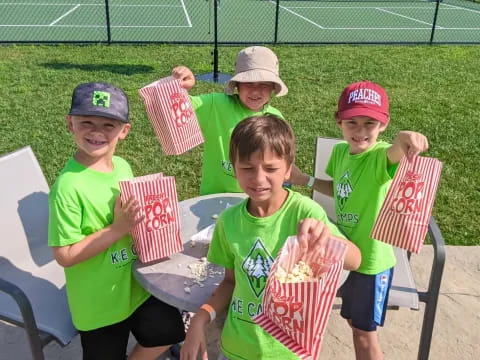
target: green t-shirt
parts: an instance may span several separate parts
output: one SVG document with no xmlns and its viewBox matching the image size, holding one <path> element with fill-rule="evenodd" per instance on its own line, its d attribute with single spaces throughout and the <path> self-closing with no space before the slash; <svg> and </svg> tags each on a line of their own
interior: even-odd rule
<svg viewBox="0 0 480 360">
<path fill-rule="evenodd" d="M 252 216 L 247 210 L 247 199 L 223 212 L 218 219 L 208 254 L 208 260 L 223 267 L 234 270 L 235 278 L 235 287 L 222 334 L 221 348 L 226 357 L 232 360 L 258 359 L 267 360 L 279 360 L 298 359 L 297 356 L 259 326 L 252 321 L 253 317 L 261 313 L 261 305 L 265 286 L 270 269 L 278 253 L 288 236 L 297 235 L 297 226 L 299 221 L 306 218 L 315 218 L 326 223 L 335 235 L 342 236 L 336 227 L 328 221 L 327 215 L 318 203 L 298 193 L 288 190 L 289 194 L 287 199 L 280 209 L 270 216 L 261 218 Z"/>
<path fill-rule="evenodd" d="M 243 192 L 239 186 L 234 176 L 233 167 L 229 159 L 229 150 L 230 138 L 234 128 L 241 120 L 250 116 L 259 115 L 267 113 L 274 114 L 283 118 L 282 114 L 278 110 L 267 104 L 261 112 L 255 112 L 245 107 L 241 102 L 237 94 L 230 96 L 223 93 L 210 93 L 197 96 L 191 96 L 192 103 L 196 113 L 205 141 L 204 146 L 202 170 L 202 176 L 200 188 L 200 195 L 227 192 Z"/>
<path fill-rule="evenodd" d="M 368 274 L 377 274 L 396 265 L 396 259 L 391 245 L 372 239 L 370 233 L 380 210 L 397 167 L 397 165 L 389 166 L 386 152 L 390 144 L 383 142 L 378 142 L 365 152 L 353 155 L 349 154 L 349 145 L 345 141 L 335 145 L 325 172 L 333 178 L 334 196 L 338 227 L 349 239 L 359 247 L 362 257 L 362 262 L 357 272 Z"/>
<path fill-rule="evenodd" d="M 113 324 L 125 319 L 150 296 L 134 279 L 131 268 L 136 256 L 133 249 L 131 236 L 127 235 L 116 242 L 105 251 L 85 261 L 65 269 L 67 295 L 74 325 L 77 329 L 85 331 Z M 114 170 L 109 173 L 103 173 L 87 168 L 71 158 L 58 177 L 49 195 L 49 246 L 65 246 L 79 242 L 86 236 L 104 228 L 113 222 L 115 201 L 119 193 L 119 181 L 133 177 L 131 169 L 126 161 L 118 157 L 113 158 Z"/>
</svg>

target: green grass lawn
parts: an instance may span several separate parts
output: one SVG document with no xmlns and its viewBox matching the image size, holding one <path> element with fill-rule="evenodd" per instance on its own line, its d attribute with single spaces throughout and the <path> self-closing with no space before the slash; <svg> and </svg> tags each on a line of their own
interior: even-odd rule
<svg viewBox="0 0 480 360">
<path fill-rule="evenodd" d="M 449 245 L 480 245 L 480 189 L 479 172 L 474 160 L 480 149 L 478 137 L 480 114 L 479 88 L 480 70 L 480 46 L 345 46 L 293 47 L 283 46 L 274 48 L 280 59 L 281 76 L 291 90 L 286 97 L 273 100 L 273 105 L 279 108 L 294 128 L 298 141 L 297 166 L 312 173 L 315 139 L 318 135 L 336 137 L 341 135 L 333 120 L 337 99 L 343 87 L 353 81 L 368 79 L 382 84 L 390 94 L 392 122 L 382 138 L 390 142 L 399 130 L 413 130 L 421 132 L 429 138 L 430 149 L 425 155 L 438 158 L 445 164 L 433 213 Z M 69 108 L 72 90 L 78 83 L 90 81 L 107 81 L 122 87 L 129 95 L 133 128 L 126 141 L 119 146 L 118 153 L 129 161 L 137 175 L 160 172 L 176 176 L 179 199 L 195 196 L 198 192 L 202 146 L 180 156 L 164 156 L 144 111 L 138 92 L 140 87 L 169 74 L 172 67 L 178 64 L 185 64 L 198 74 L 210 72 L 212 68 L 211 46 L 146 46 L 0 46 L 0 155 L 30 144 L 37 156 L 50 186 L 74 149 L 73 141 L 66 129 L 64 117 Z M 222 72 L 233 72 L 235 56 L 240 47 L 220 48 L 220 68 Z M 191 93 L 196 94 L 223 89 L 219 84 L 199 82 Z M 307 189 L 300 188 L 306 195 Z"/>
</svg>

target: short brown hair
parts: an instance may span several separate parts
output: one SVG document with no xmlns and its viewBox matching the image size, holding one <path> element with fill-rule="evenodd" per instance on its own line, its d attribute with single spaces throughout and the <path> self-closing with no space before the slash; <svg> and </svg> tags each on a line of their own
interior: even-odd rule
<svg viewBox="0 0 480 360">
<path fill-rule="evenodd" d="M 268 149 L 275 153 L 277 156 L 286 160 L 288 165 L 293 164 L 295 157 L 295 137 L 291 126 L 278 116 L 270 114 L 249 117 L 239 122 L 231 134 L 229 158 L 232 165 L 238 160 L 249 159 L 252 154 L 259 150 L 263 153 Z"/>
</svg>

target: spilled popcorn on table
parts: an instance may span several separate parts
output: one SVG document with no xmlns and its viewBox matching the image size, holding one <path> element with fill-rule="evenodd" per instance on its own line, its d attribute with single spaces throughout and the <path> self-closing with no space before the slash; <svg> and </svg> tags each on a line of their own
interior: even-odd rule
<svg viewBox="0 0 480 360">
<path fill-rule="evenodd" d="M 197 285 L 200 287 L 204 287 L 204 283 L 207 278 L 213 278 L 217 275 L 223 275 L 223 271 L 216 270 L 212 265 L 208 262 L 206 257 L 202 257 L 202 258 L 195 262 L 188 264 L 188 267 L 192 276 L 192 282 L 190 285 L 186 280 L 184 283 L 185 286 L 184 291 L 190 294 L 191 292 L 191 288 L 193 285 Z"/>
</svg>

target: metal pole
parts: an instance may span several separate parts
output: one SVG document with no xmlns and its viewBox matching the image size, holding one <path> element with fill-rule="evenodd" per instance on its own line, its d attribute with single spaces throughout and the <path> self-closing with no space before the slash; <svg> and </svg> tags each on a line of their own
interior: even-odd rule
<svg viewBox="0 0 480 360">
<path fill-rule="evenodd" d="M 431 35 L 430 40 L 430 44 L 431 46 L 433 42 L 436 25 L 438 14 L 440 2 L 442 0 L 436 0 L 436 4 L 434 16 L 432 27 Z"/>
<path fill-rule="evenodd" d="M 214 82 L 218 82 L 218 0 L 214 0 L 214 40 L 213 61 L 213 80 Z"/>
<path fill-rule="evenodd" d="M 218 5 L 220 0 L 214 0 L 214 48 L 212 53 L 213 55 L 213 73 L 202 74 L 195 77 L 198 80 L 208 81 L 223 84 L 230 80 L 231 76 L 232 75 L 219 73 L 218 66 Z"/>
<path fill-rule="evenodd" d="M 274 39 L 274 43 L 276 44 L 278 40 L 278 30 L 279 14 L 280 0 L 277 0 L 276 2 L 276 6 L 275 23 L 275 28 Z"/>
<path fill-rule="evenodd" d="M 109 1 L 107 0 L 105 0 L 106 17 L 107 35 L 107 40 L 108 44 L 111 44 L 111 31 L 110 24 L 109 7 Z"/>
</svg>

